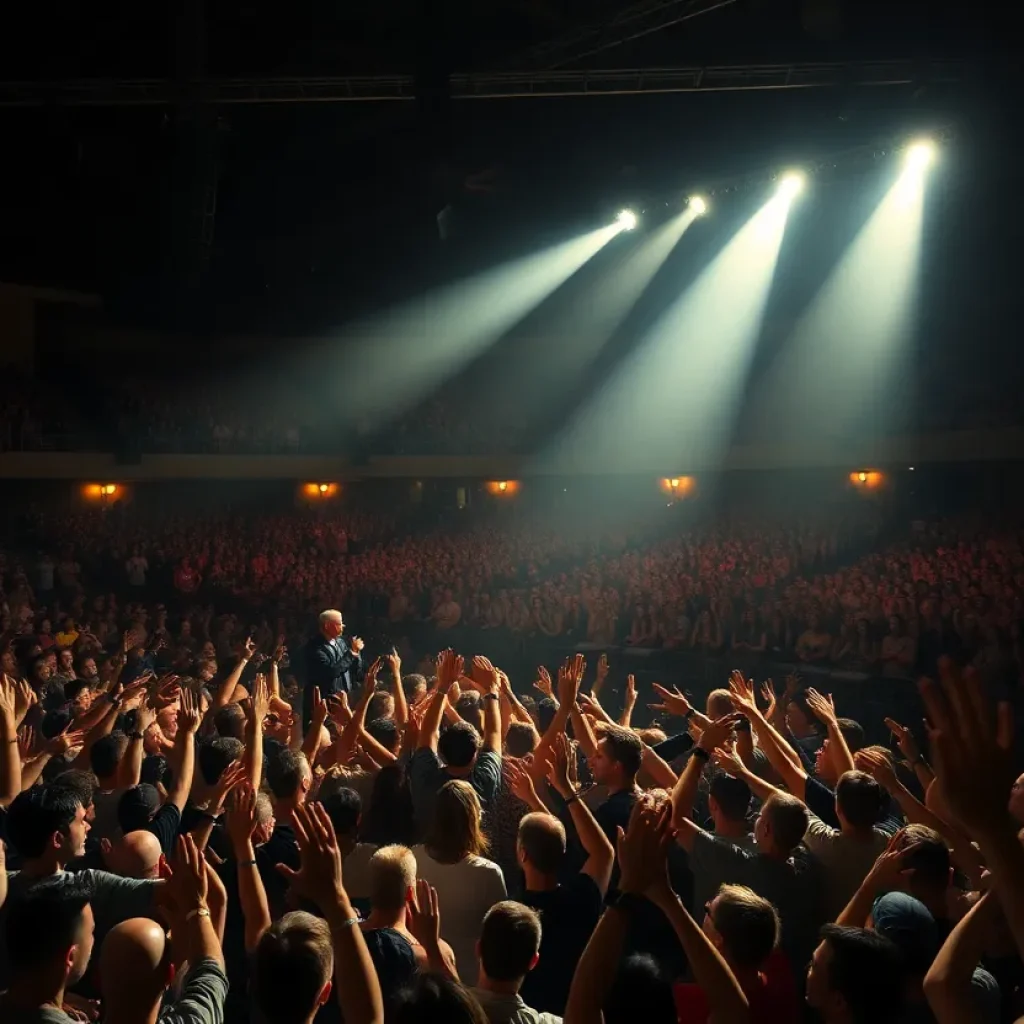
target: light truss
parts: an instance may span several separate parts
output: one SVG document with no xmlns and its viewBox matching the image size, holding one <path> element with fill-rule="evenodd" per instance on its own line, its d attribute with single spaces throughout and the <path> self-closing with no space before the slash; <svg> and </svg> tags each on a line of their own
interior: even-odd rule
<svg viewBox="0 0 1024 1024">
<path fill-rule="evenodd" d="M 967 74 L 967 66 L 960 60 L 892 61 L 734 65 L 694 67 L 454 74 L 449 81 L 452 99 L 542 98 L 700 92 L 783 90 L 837 87 L 874 87 L 958 82 Z M 412 75 L 377 75 L 367 76 L 217 79 L 210 78 L 181 85 L 163 79 L 149 79 L 0 82 L 0 107 L 97 107 L 164 106 L 198 102 L 222 105 L 257 105 L 364 102 L 410 102 L 416 99 L 416 81 Z"/>
</svg>

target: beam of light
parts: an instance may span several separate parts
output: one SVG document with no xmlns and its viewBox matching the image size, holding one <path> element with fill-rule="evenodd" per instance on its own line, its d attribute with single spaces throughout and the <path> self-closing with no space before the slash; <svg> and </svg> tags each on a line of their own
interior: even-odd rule
<svg viewBox="0 0 1024 1024">
<path fill-rule="evenodd" d="M 791 200 L 801 193 L 806 185 L 806 176 L 801 171 L 789 171 L 780 178 L 778 189 L 779 195 L 789 200 Z"/>
<path fill-rule="evenodd" d="M 624 209 L 618 214 L 617 223 L 621 226 L 623 230 L 630 231 L 636 228 L 638 221 L 637 215 L 631 209 Z"/>
<path fill-rule="evenodd" d="M 707 201 L 702 197 L 698 195 L 694 195 L 689 198 L 688 203 L 688 208 L 693 212 L 695 216 L 701 216 L 706 213 L 708 206 Z"/>
<path fill-rule="evenodd" d="M 789 198 L 776 194 L 741 229 L 661 317 L 610 381 L 594 396 L 540 458 L 542 471 L 618 469 L 655 472 L 666 463 L 694 468 L 716 464 L 723 438 L 729 431 L 761 324 L 790 207 Z"/>
<path fill-rule="evenodd" d="M 797 323 L 783 353 L 765 382 L 754 427 L 800 437 L 810 444 L 838 438 L 861 438 L 889 430 L 910 405 L 909 380 L 900 371 L 906 358 L 916 303 L 927 161 L 907 159 L 903 169 Z"/>
<path fill-rule="evenodd" d="M 624 229 L 618 221 L 540 252 L 497 267 L 375 317 L 345 332 L 353 343 L 341 358 L 341 379 L 358 385 L 346 389 L 338 408 L 351 419 L 371 428 L 399 416 L 477 357 L 555 291 Z"/>
<path fill-rule="evenodd" d="M 935 144 L 929 139 L 915 141 L 907 149 L 905 157 L 905 168 L 917 172 L 923 171 L 934 162 L 937 152 Z"/>
<path fill-rule="evenodd" d="M 579 394 L 602 351 L 627 318 L 696 217 L 691 210 L 687 209 L 642 235 L 635 243 L 617 247 L 564 302 L 558 298 L 541 313 L 541 327 L 517 330 L 515 347 L 509 346 L 506 374 L 512 378 L 523 373 L 522 367 L 533 362 L 545 369 L 524 388 L 503 387 L 491 397 L 491 410 L 497 418 L 505 415 L 519 422 L 526 416 L 540 428 L 561 417 L 567 408 L 567 385 L 571 396 Z"/>
</svg>

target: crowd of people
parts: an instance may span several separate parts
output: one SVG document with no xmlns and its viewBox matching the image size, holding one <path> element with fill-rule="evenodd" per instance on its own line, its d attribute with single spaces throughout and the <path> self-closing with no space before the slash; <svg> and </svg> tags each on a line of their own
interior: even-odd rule
<svg viewBox="0 0 1024 1024">
<path fill-rule="evenodd" d="M 52 637 L 67 619 L 106 645 L 139 616 L 157 619 L 165 642 L 188 653 L 199 633 L 208 632 L 222 656 L 236 651 L 241 631 L 298 638 L 319 607 L 339 607 L 365 634 L 387 636 L 406 654 L 483 633 L 530 648 L 575 643 L 733 657 L 745 665 L 787 662 L 905 679 L 931 667 L 942 653 L 963 656 L 1015 679 L 1022 661 L 1024 535 L 1016 529 L 977 531 L 966 521 L 921 523 L 883 535 L 875 518 L 856 515 L 796 525 L 721 520 L 680 530 L 671 519 L 643 532 L 599 526 L 569 533 L 538 521 L 450 520 L 425 524 L 386 507 L 373 511 L 312 509 L 281 514 L 149 515 L 124 509 L 38 516 L 22 530 L 23 549 L 0 552 L 0 572 L 7 574 L 6 600 L 0 611 L 0 639 L 30 632 Z"/>
<path fill-rule="evenodd" d="M 540 1024 L 638 1020 L 682 1022 L 990 1022 L 1017 1020 L 1024 969 L 1023 777 L 1015 781 L 1012 710 L 989 699 L 985 667 L 942 658 L 937 679 L 919 684 L 928 723 L 923 733 L 887 718 L 894 746 L 865 746 L 864 729 L 828 696 L 791 678 L 777 690 L 736 671 L 697 708 L 677 689 L 658 685 L 644 694 L 627 678 L 620 707 L 606 658 L 590 673 L 582 654 L 515 681 L 485 656 L 440 651 L 427 672 L 406 672 L 395 649 L 373 658 L 336 609 L 318 615 L 310 638 L 290 651 L 285 636 L 244 637 L 236 655 L 222 656 L 220 638 L 199 622 L 168 642 L 164 617 L 135 616 L 115 642 L 66 620 L 53 636 L 22 631 L 4 651 L 0 681 L 0 837 L 0 1020 L 7 1022 L 282 1022 Z M 664 728 L 646 726 L 639 707 L 650 702 Z"/>
</svg>

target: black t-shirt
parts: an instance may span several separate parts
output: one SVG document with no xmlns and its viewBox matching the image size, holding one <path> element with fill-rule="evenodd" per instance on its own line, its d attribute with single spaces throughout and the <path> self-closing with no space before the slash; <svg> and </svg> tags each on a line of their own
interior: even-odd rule
<svg viewBox="0 0 1024 1024">
<path fill-rule="evenodd" d="M 207 819 L 207 813 L 189 802 L 180 816 L 179 833 L 184 835 L 200 827 Z M 222 823 L 219 819 L 213 826 L 210 835 L 207 846 L 212 850 L 224 861 L 230 856 L 231 846 Z"/>
<path fill-rule="evenodd" d="M 173 854 L 177 837 L 182 824 L 182 813 L 175 804 L 163 804 L 156 813 L 147 826 L 147 830 L 154 834 L 160 843 L 161 849 L 165 855 L 169 856 Z"/>
<path fill-rule="evenodd" d="M 569 882 L 549 891 L 524 891 L 521 902 L 537 911 L 541 918 L 542 936 L 537 966 L 526 976 L 520 994 L 526 1004 L 536 1010 L 560 1015 L 564 1013 L 570 986 L 577 964 L 603 911 L 603 899 L 597 885 L 589 875 L 578 874 Z"/>
</svg>

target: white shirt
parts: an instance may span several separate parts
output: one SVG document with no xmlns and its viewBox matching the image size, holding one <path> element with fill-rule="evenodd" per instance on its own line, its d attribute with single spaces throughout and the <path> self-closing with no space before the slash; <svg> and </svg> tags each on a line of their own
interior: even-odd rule
<svg viewBox="0 0 1024 1024">
<path fill-rule="evenodd" d="M 442 864 L 434 860 L 421 844 L 412 848 L 417 861 L 418 875 L 436 888 L 443 937 L 453 948 L 460 977 L 473 978 L 477 970 L 476 944 L 479 937 L 484 916 L 493 904 L 505 900 L 507 895 L 503 873 L 497 864 L 485 858 L 470 856 L 454 864 Z"/>
</svg>

